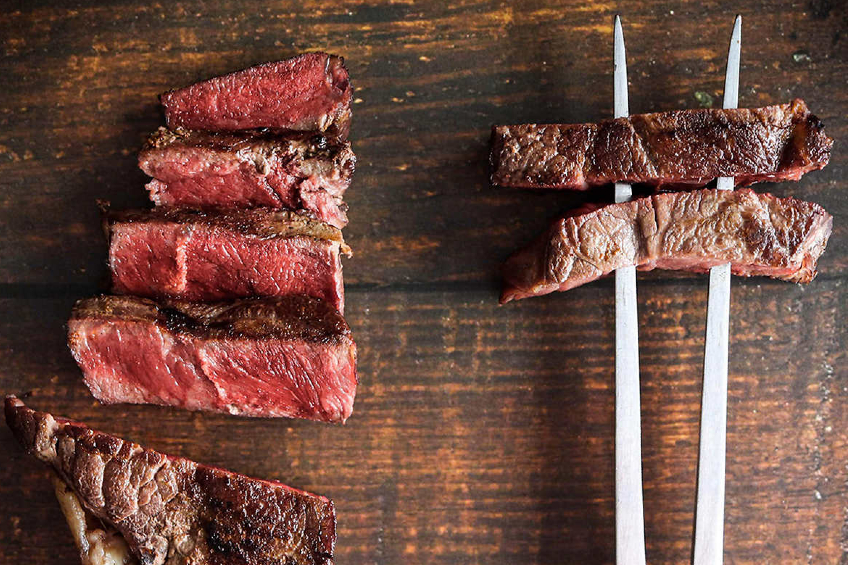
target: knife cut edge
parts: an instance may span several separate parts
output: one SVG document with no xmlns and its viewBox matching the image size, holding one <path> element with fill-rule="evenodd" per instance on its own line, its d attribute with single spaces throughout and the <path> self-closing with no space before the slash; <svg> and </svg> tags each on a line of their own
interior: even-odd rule
<svg viewBox="0 0 848 565">
<path fill-rule="evenodd" d="M 615 440 L 616 559 L 617 565 L 646 565 L 642 482 L 640 395 L 637 304 L 636 293 L 636 267 L 626 267 L 616 270 L 615 277 Z M 614 26 L 614 118 L 629 117 L 628 91 L 624 42 L 620 18 L 616 15 Z M 615 183 L 615 202 L 626 202 L 632 198 L 632 187 L 625 183 Z"/>
<path fill-rule="evenodd" d="M 700 426 L 695 532 L 693 555 L 693 565 L 720 565 L 723 561 L 726 449 L 730 291 L 730 263 L 711 268 L 710 273 L 704 359 L 704 374 Z M 738 106 L 739 71 L 741 50 L 741 16 L 736 15 L 728 55 L 724 92 L 723 108 L 732 109 Z M 732 190 L 734 186 L 734 177 L 720 177 L 717 182 L 717 190 Z"/>
</svg>

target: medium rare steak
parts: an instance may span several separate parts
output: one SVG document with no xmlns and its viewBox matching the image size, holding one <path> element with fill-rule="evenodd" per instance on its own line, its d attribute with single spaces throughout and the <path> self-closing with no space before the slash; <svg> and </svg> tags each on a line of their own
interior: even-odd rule
<svg viewBox="0 0 848 565">
<path fill-rule="evenodd" d="M 199 211 L 182 208 L 158 207 L 149 211 L 106 212 L 106 224 L 110 243 L 109 260 L 114 291 L 122 294 L 204 301 L 243 297 L 303 294 L 323 299 L 343 312 L 343 285 L 340 252 L 349 252 L 338 229 L 290 211 L 261 209 Z"/>
<path fill-rule="evenodd" d="M 345 139 L 349 130 L 351 90 L 348 73 L 341 57 L 316 52 L 304 54 L 284 61 L 267 63 L 197 83 L 188 87 L 167 92 L 160 97 L 169 128 L 183 127 L 189 129 L 217 131 L 231 131 L 266 128 L 277 130 L 312 131 L 324 132 L 328 137 Z"/>
<path fill-rule="evenodd" d="M 148 403 L 258 417 L 295 417 L 331 422 L 344 422 L 352 412 L 356 386 L 356 348 L 343 317 L 324 301 L 296 295 L 284 297 L 250 299 L 214 304 L 202 304 L 173 301 L 159 303 L 139 297 L 107 296 L 78 301 L 69 320 L 68 344 L 93 395 L 103 403 Z"/>
<path fill-rule="evenodd" d="M 342 198 L 350 182 L 355 164 L 355 157 L 348 142 L 334 143 L 319 135 L 301 134 L 283 136 L 265 133 L 220 133 L 160 128 L 149 139 L 139 156 L 139 168 L 155 179 L 146 186 L 155 204 L 195 207 L 221 206 L 226 207 L 255 207 L 260 206 L 301 210 L 313 217 L 339 228 L 346 226 L 347 219 Z"/>
<path fill-rule="evenodd" d="M 329 499 L 292 488 L 277 482 L 261 480 L 164 454 L 89 428 L 82 424 L 30 409 L 14 396 L 5 399 L 5 415 L 8 426 L 26 451 L 49 466 L 72 491 L 86 511 L 121 533 L 134 557 L 143 565 L 252 565 L 279 563 L 298 565 L 332 565 L 335 540 L 335 509 Z"/>
<path fill-rule="evenodd" d="M 822 123 L 811 114 L 802 99 L 791 103 L 752 109 L 712 110 L 687 110 L 638 115 L 590 124 L 570 124 L 494 126 L 491 155 L 491 183 L 502 186 L 537 188 L 584 189 L 591 186 L 621 181 L 654 185 L 682 185 L 701 186 L 720 176 L 734 176 L 738 186 L 764 181 L 797 180 L 805 173 L 824 167 L 829 160 L 832 142 L 825 134 Z"/>
<path fill-rule="evenodd" d="M 790 198 L 780 198 L 746 189 L 731 191 L 704 189 L 691 192 L 658 194 L 651 197 L 610 205 L 585 213 L 560 219 L 530 245 L 511 256 L 503 267 L 505 280 L 501 302 L 570 289 L 594 280 L 621 267 L 634 265 L 643 270 L 654 268 L 703 272 L 716 265 L 731 263 L 733 274 L 747 276 L 762 275 L 799 283 L 808 283 L 816 276 L 816 262 L 824 250 L 832 228 L 832 217 L 819 205 Z"/>
</svg>

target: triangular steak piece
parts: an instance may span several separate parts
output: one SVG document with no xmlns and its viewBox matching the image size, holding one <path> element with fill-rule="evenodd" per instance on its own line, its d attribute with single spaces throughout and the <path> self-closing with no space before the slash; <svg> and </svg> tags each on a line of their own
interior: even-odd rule
<svg viewBox="0 0 848 565">
<path fill-rule="evenodd" d="M 781 198 L 744 189 L 733 191 L 703 189 L 691 192 L 665 193 L 576 213 L 557 220 L 531 244 L 511 256 L 504 266 L 504 285 L 501 302 L 570 289 L 594 280 L 621 267 L 634 266 L 642 270 L 662 269 L 704 272 L 717 265 L 730 263 L 733 274 L 745 276 L 761 275 L 793 282 L 808 283 L 815 277 L 817 260 L 824 251 L 832 229 L 832 217 L 819 205 L 791 198 Z"/>
<path fill-rule="evenodd" d="M 160 98 L 169 128 L 183 127 L 189 129 L 217 131 L 234 131 L 266 128 L 277 131 L 317 131 L 334 138 L 345 139 L 349 131 L 351 95 L 352 91 L 347 70 L 341 57 L 319 52 L 303 54 L 287 60 L 262 64 L 164 93 Z"/>
<path fill-rule="evenodd" d="M 48 465 L 73 494 L 80 506 L 108 529 L 120 533 L 137 562 L 144 565 L 252 565 L 279 563 L 302 565 L 332 565 L 335 540 L 335 509 L 330 499 L 291 488 L 278 482 L 261 480 L 164 454 L 89 428 L 82 424 L 33 410 L 13 396 L 5 399 L 6 422 L 26 451 Z M 89 532 L 98 529 L 89 523 L 82 527 Z M 120 557 L 120 549 L 109 543 L 109 547 Z"/>
<path fill-rule="evenodd" d="M 148 403 L 258 417 L 296 417 L 342 424 L 352 413 L 357 384 L 356 348 L 344 319 L 330 304 L 304 296 L 297 295 L 205 304 L 171 301 L 160 302 L 133 296 L 105 296 L 77 301 L 67 327 L 69 346 L 93 395 L 103 403 Z"/>
</svg>

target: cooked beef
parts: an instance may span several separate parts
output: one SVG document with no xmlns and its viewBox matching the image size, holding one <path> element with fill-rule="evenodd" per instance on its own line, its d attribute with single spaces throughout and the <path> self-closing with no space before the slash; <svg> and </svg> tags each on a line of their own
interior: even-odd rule
<svg viewBox="0 0 848 565">
<path fill-rule="evenodd" d="M 71 531 L 76 546 L 80 553 L 81 565 L 138 565 L 138 561 L 132 554 L 125 540 L 114 528 L 105 525 L 95 516 L 84 508 L 81 501 L 71 488 L 55 473 L 51 472 L 51 481 L 54 486 L 54 491 L 63 513 Z"/>
<path fill-rule="evenodd" d="M 346 138 L 349 129 L 351 90 L 348 74 L 342 58 L 315 51 L 283 61 L 267 63 L 197 83 L 188 87 L 167 92 L 161 96 L 168 126 L 211 131 L 231 131 L 266 128 L 277 130 L 312 131 L 324 132 L 327 136 L 341 139 Z"/>
<path fill-rule="evenodd" d="M 344 422 L 352 412 L 356 388 L 356 348 L 343 317 L 326 302 L 299 295 L 206 304 L 170 301 L 158 303 L 148 299 L 125 296 L 105 296 L 77 301 L 69 322 L 68 344 L 93 395 L 103 403 L 147 403 L 257 417 L 295 417 L 331 422 Z"/>
<path fill-rule="evenodd" d="M 6 422 L 25 450 L 52 468 L 77 497 L 86 511 L 118 531 L 140 563 L 147 565 L 254 565 L 276 563 L 299 565 L 332 565 L 335 541 L 335 509 L 329 499 L 292 488 L 274 481 L 260 480 L 164 454 L 47 413 L 33 411 L 15 397 L 7 397 L 5 403 Z"/>
<path fill-rule="evenodd" d="M 719 176 L 733 176 L 739 186 L 764 181 L 797 180 L 805 173 L 824 167 L 829 159 L 832 142 L 825 134 L 822 123 L 811 114 L 802 99 L 791 103 L 752 109 L 714 110 L 689 110 L 637 115 L 593 124 L 497 126 L 493 128 L 491 159 L 492 171 L 491 180 L 495 185 L 532 188 L 586 189 L 591 186 L 621 181 L 654 185 L 701 187 Z"/>
<path fill-rule="evenodd" d="M 301 134 L 283 136 L 265 133 L 219 133 L 161 128 L 149 138 L 139 157 L 139 168 L 155 179 L 146 186 L 155 204 L 195 207 L 221 206 L 226 207 L 257 207 L 286 208 L 300 211 L 339 228 L 346 226 L 347 219 L 342 198 L 350 182 L 355 163 L 355 157 L 348 142 L 334 143 L 319 135 Z"/>
<path fill-rule="evenodd" d="M 790 198 L 780 198 L 746 189 L 731 191 L 704 189 L 691 192 L 661 194 L 628 202 L 609 205 L 587 213 L 560 219 L 530 245 L 511 256 L 504 266 L 505 283 L 501 302 L 570 289 L 596 279 L 621 267 L 634 265 L 643 270 L 654 268 L 703 272 L 716 265 L 731 263 L 733 274 L 747 276 L 762 275 L 799 283 L 808 283 L 816 276 L 816 262 L 824 250 L 832 227 L 832 217 L 818 205 Z"/>
<path fill-rule="evenodd" d="M 198 211 L 181 208 L 159 207 L 149 211 L 107 212 L 106 217 L 110 246 L 109 257 L 114 291 L 118 293 L 201 301 L 209 301 L 240 297 L 303 294 L 324 299 L 343 312 L 343 285 L 340 252 L 349 252 L 338 229 L 289 211 L 260 209 Z"/>
</svg>

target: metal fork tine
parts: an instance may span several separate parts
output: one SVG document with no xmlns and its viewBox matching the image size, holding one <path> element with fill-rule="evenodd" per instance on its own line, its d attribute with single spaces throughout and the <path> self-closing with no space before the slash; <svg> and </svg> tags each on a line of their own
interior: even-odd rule
<svg viewBox="0 0 848 565">
<path fill-rule="evenodd" d="M 615 277 L 616 309 L 616 376 L 615 380 L 616 410 L 615 452 L 616 532 L 616 555 L 617 565 L 644 565 L 646 561 L 644 529 L 641 456 L 640 398 L 638 340 L 638 328 L 635 266 L 617 270 Z M 626 64 L 623 36 L 620 17 L 616 15 L 614 27 L 614 109 L 616 118 L 629 116 Z M 615 202 L 626 202 L 632 198 L 631 185 L 624 183 L 615 183 Z"/>
<path fill-rule="evenodd" d="M 711 268 L 710 277 L 705 346 L 703 391 L 702 398 L 695 531 L 693 558 L 694 565 L 720 565 L 723 561 L 727 397 L 729 332 L 730 284 L 730 264 Z M 741 16 L 737 16 L 735 22 L 729 49 L 725 83 L 723 108 L 737 108 L 741 43 Z M 720 177 L 717 186 L 718 190 L 733 190 L 735 180 L 731 177 Z"/>
</svg>

